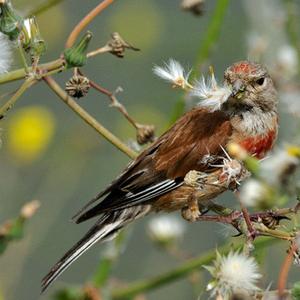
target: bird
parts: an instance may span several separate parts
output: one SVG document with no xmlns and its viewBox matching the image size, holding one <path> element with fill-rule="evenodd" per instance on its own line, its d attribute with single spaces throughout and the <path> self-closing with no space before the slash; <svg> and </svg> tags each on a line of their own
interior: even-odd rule
<svg viewBox="0 0 300 300">
<path fill-rule="evenodd" d="M 231 93 L 228 99 L 221 105 L 220 109 L 212 111 L 200 105 L 193 108 L 184 114 L 164 133 L 152 144 L 138 155 L 111 184 L 83 207 L 74 217 L 76 223 L 80 223 L 93 218 L 98 218 L 89 231 L 56 263 L 42 280 L 42 293 L 46 290 L 74 261 L 97 242 L 110 240 L 124 227 L 135 220 L 143 217 L 152 212 L 166 212 L 181 211 L 182 216 L 189 221 L 195 221 L 201 213 L 201 204 L 214 198 L 226 190 L 224 185 L 216 185 L 204 184 L 197 188 L 186 180 L 197 171 L 204 179 L 218 178 L 222 175 L 218 164 L 226 158 L 226 147 L 231 143 L 237 143 L 251 155 L 259 159 L 263 158 L 272 148 L 275 142 L 278 130 L 277 93 L 273 82 L 266 68 L 262 64 L 245 60 L 234 63 L 224 71 L 224 84 L 230 87 Z"/>
</svg>

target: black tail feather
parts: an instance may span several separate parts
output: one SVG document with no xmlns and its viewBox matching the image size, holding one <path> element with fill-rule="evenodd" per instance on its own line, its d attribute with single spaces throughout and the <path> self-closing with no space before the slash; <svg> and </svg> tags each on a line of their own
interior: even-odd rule
<svg viewBox="0 0 300 300">
<path fill-rule="evenodd" d="M 138 218 L 147 214 L 150 210 L 150 205 L 141 205 L 126 209 L 103 214 L 98 221 L 86 234 L 82 239 L 78 242 L 54 265 L 50 271 L 42 280 L 42 292 L 44 292 L 57 278 L 59 276 L 76 260 L 85 252 L 96 243 L 99 241 L 103 241 L 108 240 L 114 237 L 116 233 L 126 225 L 132 221 Z"/>
</svg>

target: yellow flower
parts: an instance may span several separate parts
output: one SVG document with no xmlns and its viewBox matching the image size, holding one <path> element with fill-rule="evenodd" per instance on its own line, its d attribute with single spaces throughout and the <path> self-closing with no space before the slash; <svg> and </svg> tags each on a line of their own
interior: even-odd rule
<svg viewBox="0 0 300 300">
<path fill-rule="evenodd" d="M 10 153 L 22 162 L 30 162 L 40 157 L 46 149 L 50 142 L 53 136 L 55 124 L 55 122 L 52 112 L 41 106 L 28 106 L 30 107 L 23 108 L 11 115 L 10 121 L 8 126 L 7 133 L 8 140 L 7 141 Z"/>
</svg>

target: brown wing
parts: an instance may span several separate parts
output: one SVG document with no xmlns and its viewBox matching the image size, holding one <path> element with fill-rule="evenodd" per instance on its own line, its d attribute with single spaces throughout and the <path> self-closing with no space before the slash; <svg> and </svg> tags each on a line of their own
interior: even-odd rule
<svg viewBox="0 0 300 300">
<path fill-rule="evenodd" d="M 176 188 L 182 184 L 184 177 L 189 170 L 204 170 L 209 167 L 201 162 L 201 160 L 205 154 L 216 155 L 223 155 L 221 146 L 225 147 L 232 130 L 230 122 L 227 116 L 223 113 L 219 111 L 210 113 L 200 108 L 195 108 L 181 117 L 176 123 L 153 144 L 147 149 L 142 152 L 106 190 L 102 192 L 79 212 L 77 222 L 81 222 L 109 210 L 116 210 L 121 209 L 149 201 Z M 86 208 L 105 195 L 107 195 L 102 201 L 90 209 L 86 211 Z"/>
</svg>

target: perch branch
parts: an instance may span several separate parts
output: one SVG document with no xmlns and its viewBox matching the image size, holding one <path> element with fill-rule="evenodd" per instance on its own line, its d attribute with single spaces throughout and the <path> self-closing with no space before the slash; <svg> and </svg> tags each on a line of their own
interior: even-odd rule
<svg viewBox="0 0 300 300">
<path fill-rule="evenodd" d="M 0 119 L 2 119 L 5 115 L 12 107 L 27 89 L 29 89 L 32 85 L 36 83 L 36 80 L 32 78 L 28 78 L 13 95 L 0 109 Z"/>
</svg>

